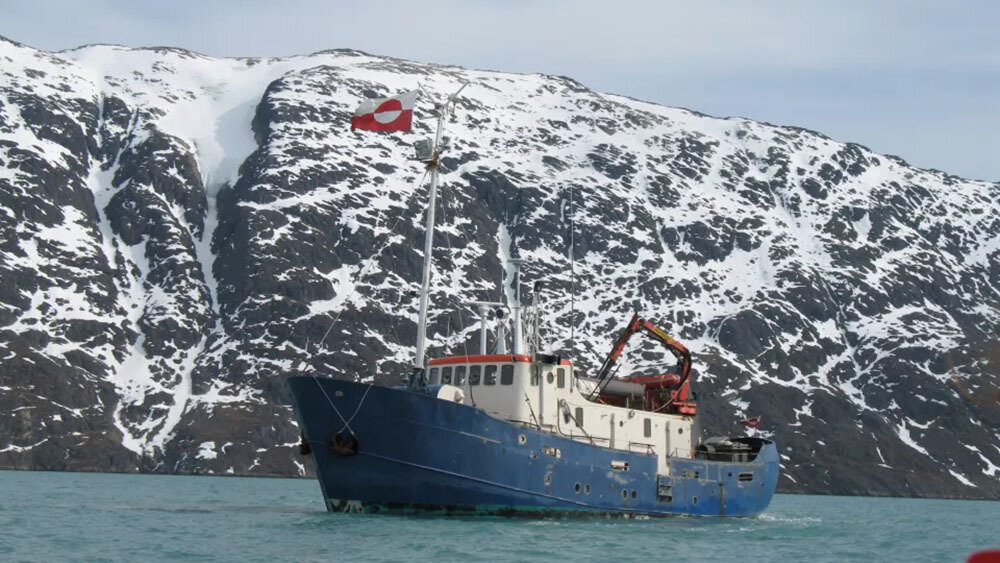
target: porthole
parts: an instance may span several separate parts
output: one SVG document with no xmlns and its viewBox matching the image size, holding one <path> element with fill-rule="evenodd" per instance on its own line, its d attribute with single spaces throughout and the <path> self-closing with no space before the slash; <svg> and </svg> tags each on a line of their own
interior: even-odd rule
<svg viewBox="0 0 1000 563">
<path fill-rule="evenodd" d="M 692 504 L 697 505 L 698 503 L 698 498 L 699 497 L 695 496 L 693 497 L 692 498 Z"/>
<path fill-rule="evenodd" d="M 589 484 L 585 484 L 584 489 L 585 494 L 590 494 L 591 490 L 590 484 L 588 483 Z"/>
<path fill-rule="evenodd" d="M 527 440 L 525 435 L 524 434 L 520 434 L 518 438 L 518 440 L 519 444 L 523 445 L 527 443 L 526 442 Z"/>
<path fill-rule="evenodd" d="M 623 499 L 627 499 L 628 497 L 628 491 L 627 489 L 623 489 L 622 492 L 622 497 Z"/>
<path fill-rule="evenodd" d="M 554 376 L 552 372 L 549 372 L 547 375 L 546 379 L 547 383 L 552 384 L 554 380 Z"/>
<path fill-rule="evenodd" d="M 637 497 L 637 490 L 632 490 L 631 495 L 632 499 L 636 499 Z"/>
<path fill-rule="evenodd" d="M 683 427 L 679 427 L 678 430 L 678 434 L 683 434 Z"/>
<path fill-rule="evenodd" d="M 546 474 L 544 478 L 544 482 L 547 486 L 551 484 L 552 477 L 551 474 Z"/>
<path fill-rule="evenodd" d="M 575 483 L 574 488 L 574 490 L 576 493 L 580 493 L 581 489 L 581 484 L 579 483 Z"/>
</svg>

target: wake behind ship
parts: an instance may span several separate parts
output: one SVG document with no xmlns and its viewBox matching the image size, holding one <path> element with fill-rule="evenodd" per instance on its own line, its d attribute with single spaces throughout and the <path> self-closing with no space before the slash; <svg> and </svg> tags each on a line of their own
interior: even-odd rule
<svg viewBox="0 0 1000 563">
<path fill-rule="evenodd" d="M 515 296 L 512 303 L 470 302 L 481 314 L 479 354 L 437 358 L 425 363 L 427 310 L 442 127 L 461 89 L 438 105 L 438 127 L 433 142 L 417 143 L 417 153 L 431 175 L 415 362 L 407 386 L 390 388 L 312 375 L 289 377 L 288 386 L 303 438 L 302 451 L 312 455 L 328 511 L 358 512 L 523 515 L 601 514 L 630 517 L 678 515 L 752 516 L 766 509 L 777 486 L 779 459 L 774 442 L 749 436 L 700 440 L 693 428 L 698 409 L 691 395 L 691 356 L 686 347 L 650 322 L 634 315 L 593 377 L 584 377 L 568 359 L 542 352 L 539 328 L 544 315 L 537 283 L 531 294 L 531 305 L 522 305 L 520 271 L 525 262 L 512 259 Z M 678 360 L 671 370 L 618 378 L 617 363 L 631 337 L 642 333 L 667 349 Z M 385 131 L 409 129 L 415 92 L 363 104 L 353 121 L 357 128 Z M 491 316 L 495 348 L 487 353 Z"/>
</svg>

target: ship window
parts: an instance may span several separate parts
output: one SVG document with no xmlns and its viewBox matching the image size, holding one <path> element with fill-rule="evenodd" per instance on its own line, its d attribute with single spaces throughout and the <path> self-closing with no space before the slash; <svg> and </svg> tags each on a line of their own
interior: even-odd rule
<svg viewBox="0 0 1000 563">
<path fill-rule="evenodd" d="M 644 436 L 647 437 L 651 437 L 651 419 L 645 417 L 644 422 Z"/>
<path fill-rule="evenodd" d="M 583 424 L 583 409 L 580 407 L 576 407 L 575 412 L 576 425 L 582 428 Z"/>
<path fill-rule="evenodd" d="M 496 377 L 497 365 L 486 365 L 484 370 L 483 385 L 496 385 Z"/>
<path fill-rule="evenodd" d="M 455 366 L 454 384 L 458 386 L 463 386 L 466 382 L 466 366 Z"/>
<path fill-rule="evenodd" d="M 540 369 L 538 365 L 534 365 L 531 369 L 531 373 L 530 384 L 533 386 L 538 386 L 540 377 L 539 374 Z"/>
<path fill-rule="evenodd" d="M 452 380 L 452 366 L 443 367 L 441 371 L 441 384 L 451 384 Z"/>
<path fill-rule="evenodd" d="M 478 365 L 472 365 L 469 369 L 469 386 L 476 386 L 480 385 L 481 371 L 482 366 Z"/>
<path fill-rule="evenodd" d="M 429 384 L 437 384 L 438 382 L 439 371 L 438 368 L 431 368 L 429 372 L 429 376 L 428 380 Z"/>
<path fill-rule="evenodd" d="M 565 368 L 558 368 L 557 373 L 557 388 L 565 388 Z"/>
<path fill-rule="evenodd" d="M 554 376 L 552 372 L 551 371 L 547 373 L 547 375 L 546 379 L 548 384 L 552 384 L 554 379 Z"/>
<path fill-rule="evenodd" d="M 750 472 L 739 473 L 738 480 L 741 481 L 752 481 L 754 477 L 754 473 Z"/>
<path fill-rule="evenodd" d="M 511 363 L 501 366 L 500 384 L 505 385 L 511 385 L 513 382 L 513 377 L 514 367 Z"/>
</svg>

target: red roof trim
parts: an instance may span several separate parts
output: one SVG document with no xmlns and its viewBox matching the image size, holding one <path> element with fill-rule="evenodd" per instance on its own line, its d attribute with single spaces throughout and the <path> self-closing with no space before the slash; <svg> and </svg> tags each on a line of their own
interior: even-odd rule
<svg viewBox="0 0 1000 563">
<path fill-rule="evenodd" d="M 429 366 L 463 364 L 494 363 L 532 363 L 532 357 L 525 355 L 503 354 L 494 354 L 490 355 L 480 355 L 456 356 L 433 359 L 428 362 Z M 563 359 L 559 364 L 566 366 L 571 365 L 570 361 Z"/>
<path fill-rule="evenodd" d="M 447 357 L 430 360 L 428 365 L 445 365 L 474 363 L 531 363 L 531 357 L 524 355 L 502 354 L 495 354 L 493 355 L 476 355 Z"/>
</svg>

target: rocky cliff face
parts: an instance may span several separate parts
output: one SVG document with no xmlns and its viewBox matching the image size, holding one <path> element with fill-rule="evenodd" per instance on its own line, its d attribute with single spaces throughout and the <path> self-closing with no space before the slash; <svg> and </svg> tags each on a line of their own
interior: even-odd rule
<svg viewBox="0 0 1000 563">
<path fill-rule="evenodd" d="M 0 466 L 18 468 L 296 475 L 308 470 L 294 452 L 298 434 L 281 384 L 284 376 L 303 372 L 395 384 L 413 355 L 425 192 L 420 164 L 408 160 L 411 141 L 430 134 L 429 102 L 421 101 L 415 133 L 390 135 L 349 131 L 349 115 L 361 99 L 422 86 L 434 95 L 450 92 L 460 78 L 474 80 L 452 123 L 438 216 L 431 356 L 478 347 L 473 315 L 460 301 L 509 298 L 509 258 L 530 258 L 525 278 L 545 280 L 549 347 L 592 369 L 634 309 L 674 331 L 695 352 L 696 383 L 706 435 L 736 432 L 739 417 L 759 414 L 782 448 L 784 491 L 1000 498 L 1000 184 L 964 180 L 803 130 L 738 119 L 721 119 L 591 91 L 566 78 L 464 70 L 339 51 L 282 59 L 214 59 L 181 50 L 94 46 L 50 54 L 0 39 Z M 662 357 L 643 347 L 630 356 L 634 370 Z M 576 259 L 572 274 L 568 258 L 571 237 Z"/>
</svg>

